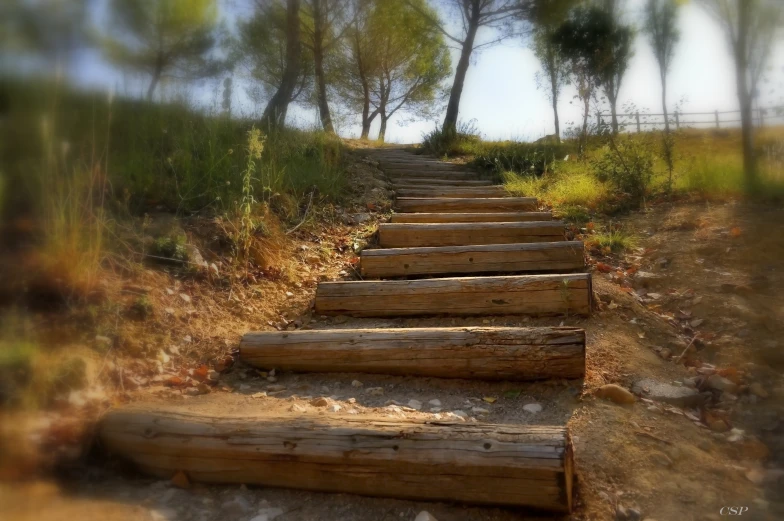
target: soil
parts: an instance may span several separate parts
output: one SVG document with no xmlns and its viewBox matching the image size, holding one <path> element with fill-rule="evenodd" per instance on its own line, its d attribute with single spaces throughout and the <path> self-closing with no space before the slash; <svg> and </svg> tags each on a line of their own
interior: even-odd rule
<svg viewBox="0 0 784 521">
<path fill-rule="evenodd" d="M 117 331 L 146 347 L 134 355 L 118 347 L 103 357 L 135 375 L 134 387 L 116 385 L 100 403 L 142 401 L 224 412 L 251 407 L 258 413 L 316 409 L 310 399 L 324 395 L 342 408 L 336 415 L 439 418 L 457 410 L 465 411 L 468 421 L 525 424 L 569 424 L 574 439 L 578 484 L 577 507 L 572 520 L 648 519 L 709 521 L 722 519 L 722 507 L 746 506 L 746 519 L 771 520 L 784 518 L 784 403 L 784 352 L 779 341 L 784 322 L 784 210 L 733 202 L 710 203 L 686 201 L 656 205 L 649 210 L 624 217 L 622 223 L 640 234 L 639 248 L 622 256 L 591 252 L 597 310 L 592 317 L 532 318 L 513 316 L 467 318 L 357 319 L 312 315 L 312 302 L 317 281 L 356 277 L 353 242 L 367 240 L 388 206 L 385 191 L 368 206 L 358 202 L 352 212 L 368 213 L 370 220 L 358 226 L 339 223 L 296 235 L 292 247 L 298 280 L 260 278 L 254 283 L 217 286 L 205 280 L 181 279 L 160 270 L 146 269 L 133 284 L 143 286 L 155 309 L 174 308 L 141 322 L 127 322 Z M 587 374 L 583 381 L 487 382 L 349 374 L 268 374 L 230 361 L 241 334 L 249 330 L 316 328 L 465 326 L 473 325 L 538 326 L 563 324 L 587 329 Z M 59 473 L 59 485 L 34 482 L 0 491 L 9 519 L 143 519 L 247 521 L 253 519 L 341 521 L 414 519 L 424 509 L 441 521 L 555 519 L 548 515 L 504 509 L 362 497 L 256 487 L 195 485 L 183 490 L 168 481 L 151 480 L 94 450 L 89 457 L 74 457 Z M 644 385 L 635 404 L 623 406 L 594 396 L 598 388 L 611 382 L 630 389 L 645 378 L 680 388 L 694 383 L 702 393 L 703 407 L 685 408 L 649 399 Z M 353 171 L 358 183 L 357 202 L 385 188 L 379 174 L 367 160 L 359 160 Z M 223 371 L 209 394 L 191 396 L 188 378 L 197 384 L 202 366 Z M 711 390 L 704 380 L 716 371 L 733 384 L 732 392 Z M 540 413 L 525 412 L 523 406 L 534 403 L 542 405 Z M 384 387 L 383 397 L 367 394 L 369 387 Z M 412 399 L 424 404 L 420 412 L 406 407 Z M 173 375 L 186 381 L 184 385 L 171 387 Z M 430 400 L 440 400 L 440 411 L 431 411 Z M 319 250 L 318 264 L 308 254 Z M 60 414 L 73 414 L 73 403 Z"/>
</svg>

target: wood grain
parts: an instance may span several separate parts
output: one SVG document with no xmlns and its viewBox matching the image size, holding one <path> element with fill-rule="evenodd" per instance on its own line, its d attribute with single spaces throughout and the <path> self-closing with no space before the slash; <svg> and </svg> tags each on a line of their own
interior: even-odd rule
<svg viewBox="0 0 784 521">
<path fill-rule="evenodd" d="M 104 447 L 110 452 L 133 462 L 140 470 L 163 479 L 169 479 L 178 471 L 184 472 L 192 482 L 254 485 L 423 500 L 461 501 L 467 503 L 529 507 L 565 513 L 571 511 L 573 470 L 571 441 L 566 427 L 452 423 L 428 423 L 380 418 L 376 419 L 307 415 L 268 417 L 260 416 L 250 404 L 245 411 L 235 411 L 231 414 L 211 415 L 137 406 L 131 406 L 108 412 L 99 424 L 99 435 Z"/>
<path fill-rule="evenodd" d="M 420 212 L 441 213 L 473 213 L 534 211 L 538 208 L 536 198 L 508 197 L 506 198 L 461 198 L 449 199 L 427 198 L 397 198 L 396 203 L 397 210 L 402 213 Z"/>
<path fill-rule="evenodd" d="M 429 328 L 324 330 L 246 333 L 240 343 L 240 358 L 246 363 L 261 368 L 308 372 L 355 372 L 448 378 L 467 378 L 489 380 L 535 380 L 551 378 L 583 378 L 585 370 L 585 331 L 577 328 L 528 328 L 489 327 L 485 328 Z"/>
<path fill-rule="evenodd" d="M 505 197 L 509 195 L 507 191 L 501 186 L 473 187 L 455 187 L 423 186 L 401 185 L 399 184 L 395 186 L 394 190 L 397 197 L 420 198 L 442 198 L 446 197 L 453 198 L 478 197 Z"/>
<path fill-rule="evenodd" d="M 584 269 L 584 250 L 582 241 L 562 241 L 524 244 L 507 244 L 463 246 L 367 249 L 361 253 L 361 273 L 364 278 L 380 278 L 423 275 L 451 275 L 481 273 L 497 273 L 551 271 L 571 271 Z"/>
<path fill-rule="evenodd" d="M 378 229 L 378 245 L 383 248 L 396 248 L 501 244 L 561 241 L 565 239 L 563 221 L 542 221 L 540 222 L 500 222 L 446 223 L 381 223 Z"/>
<path fill-rule="evenodd" d="M 395 186 L 413 186 L 420 185 L 453 187 L 476 186 L 489 186 L 493 185 L 493 181 L 487 180 L 473 179 L 461 180 L 426 177 L 416 177 L 412 178 L 408 177 L 395 176 L 390 178 L 394 180 Z"/>
<path fill-rule="evenodd" d="M 390 223 L 454 223 L 477 222 L 518 222 L 547 221 L 552 219 L 552 214 L 549 212 L 501 212 L 479 213 L 424 213 L 397 213 L 392 215 L 390 219 Z"/>
<path fill-rule="evenodd" d="M 323 282 L 318 285 L 315 302 L 315 313 L 327 315 L 348 315 L 358 317 L 380 317 L 434 315 L 458 316 L 477 315 L 524 314 L 533 315 L 589 315 L 591 311 L 591 282 L 589 274 L 559 274 L 555 275 L 527 275 L 480 277 L 460 277 L 404 281 L 361 281 Z"/>
</svg>

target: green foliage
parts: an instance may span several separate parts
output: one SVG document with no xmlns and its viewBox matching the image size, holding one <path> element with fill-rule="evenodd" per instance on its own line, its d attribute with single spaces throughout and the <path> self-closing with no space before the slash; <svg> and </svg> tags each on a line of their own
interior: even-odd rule
<svg viewBox="0 0 784 521">
<path fill-rule="evenodd" d="M 635 248 L 638 242 L 638 238 L 627 230 L 622 228 L 614 227 L 614 228 L 596 233 L 589 238 L 588 243 L 602 250 L 609 251 L 615 253 L 620 253 Z"/>
<path fill-rule="evenodd" d="M 568 223 L 580 226 L 585 224 L 591 221 L 591 215 L 587 208 L 574 204 L 568 204 L 558 209 L 556 213 L 556 217 Z"/>
<path fill-rule="evenodd" d="M 451 73 L 451 58 L 443 34 L 435 29 L 430 21 L 437 19 L 437 13 L 422 0 L 391 2 L 383 0 L 370 0 L 362 4 L 339 66 L 343 71 L 339 80 L 340 90 L 355 111 L 362 112 L 366 105 L 372 112 L 369 117 L 380 116 L 382 121 L 379 139 L 383 140 L 387 120 L 397 113 L 415 113 L 419 118 L 435 117 L 438 101 L 445 96 L 444 81 Z"/>
<path fill-rule="evenodd" d="M 189 77 L 204 77 L 216 74 L 224 68 L 224 63 L 211 57 L 210 53 L 216 42 L 217 6 L 215 0 L 186 0 L 174 1 L 142 0 L 112 0 L 111 4 L 113 28 L 112 34 L 102 34 L 101 39 L 107 57 L 116 64 L 149 74 L 152 78 L 147 94 L 150 99 L 160 78 L 168 76 Z"/>
<path fill-rule="evenodd" d="M 480 168 L 498 173 L 505 172 L 513 172 L 528 175 L 539 176 L 545 173 L 556 161 L 561 160 L 571 152 L 572 146 L 559 144 L 541 145 L 534 143 L 505 142 L 489 144 L 477 148 L 476 154 L 472 163 Z"/>
<path fill-rule="evenodd" d="M 9 82 L 10 107 L 7 125 L 15 130 L 4 134 L 4 167 L 7 179 L 7 191 L 17 195 L 5 211 L 11 212 L 31 208 L 38 211 L 48 193 L 59 202 L 53 208 L 62 208 L 65 202 L 86 217 L 91 210 L 84 205 L 105 198 L 108 209 L 139 214 L 153 208 L 185 213 L 211 211 L 221 215 L 231 211 L 243 194 L 242 172 L 247 168 L 248 152 L 244 146 L 252 121 L 199 112 L 184 103 L 151 103 L 120 99 L 107 102 L 104 96 L 59 90 L 55 93 L 48 87 Z M 293 200 L 282 217 L 286 219 L 297 217 L 297 202 L 315 190 L 320 197 L 339 200 L 344 188 L 344 146 L 338 138 L 323 133 L 291 129 L 267 137 L 253 188 L 260 199 L 269 199 L 276 194 Z M 49 124 L 47 136 L 42 143 L 40 120 L 29 116 L 45 106 Z M 89 160 L 97 150 L 101 163 L 94 166 L 102 176 L 90 175 Z M 66 166 L 74 170 L 68 176 L 62 172 Z M 85 190 L 94 190 L 93 196 L 84 196 Z M 40 158 L 52 158 L 44 163 Z"/>
<path fill-rule="evenodd" d="M 279 2 L 257 3 L 257 8 L 249 19 L 238 21 L 238 37 L 233 43 L 231 60 L 246 63 L 256 84 L 250 89 L 249 94 L 256 103 L 260 104 L 274 94 L 281 82 L 286 64 L 285 48 L 286 44 L 286 6 Z M 313 99 L 313 57 L 312 46 L 306 45 L 301 47 L 301 63 L 296 90 L 291 101 Z"/>
<path fill-rule="evenodd" d="M 655 158 L 653 147 L 648 139 L 641 137 L 634 137 L 626 136 L 622 138 L 611 138 L 609 143 L 602 148 L 591 164 L 594 173 L 600 181 L 607 181 L 617 190 L 631 199 L 634 203 L 643 204 L 648 193 L 653 175 L 653 169 Z"/>
<path fill-rule="evenodd" d="M 588 209 L 597 209 L 608 199 L 610 194 L 605 184 L 584 169 L 582 164 L 567 165 L 560 164 L 552 172 L 540 177 L 510 173 L 504 173 L 505 188 L 514 195 L 520 196 L 535 197 L 559 211 L 571 207 L 580 207 Z"/>
<path fill-rule="evenodd" d="M 436 128 L 429 133 L 423 135 L 422 147 L 424 151 L 439 156 L 450 157 L 474 154 L 477 152 L 478 147 L 482 146 L 481 137 L 474 121 L 466 123 L 459 123 L 455 131 L 447 129 Z"/>
<path fill-rule="evenodd" d="M 137 319 L 144 320 L 150 317 L 154 314 L 154 307 L 151 301 L 145 294 L 135 299 L 130 308 L 131 314 Z"/>
<path fill-rule="evenodd" d="M 189 261 L 188 251 L 186 247 L 187 238 L 183 235 L 173 235 L 156 238 L 152 246 L 150 254 L 161 259 L 169 259 L 174 261 L 185 262 Z"/>
<path fill-rule="evenodd" d="M 677 20 L 679 0 L 647 0 L 645 10 L 645 31 L 647 32 L 662 74 L 666 74 L 670 67 L 676 45 L 680 38 L 680 32 L 677 25 Z"/>
</svg>

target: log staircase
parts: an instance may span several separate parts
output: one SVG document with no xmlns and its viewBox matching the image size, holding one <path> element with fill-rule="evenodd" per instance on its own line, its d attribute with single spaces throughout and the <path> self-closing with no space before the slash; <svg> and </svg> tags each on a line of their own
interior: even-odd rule
<svg viewBox="0 0 784 521">
<path fill-rule="evenodd" d="M 172 411 L 125 408 L 107 414 L 100 431 L 106 446 L 153 474 L 167 477 L 184 470 L 192 481 L 248 484 L 415 499 L 526 507 L 559 512 L 572 511 L 573 460 L 569 433 L 564 426 L 517 425 L 431 421 L 425 422 L 299 414 L 280 418 L 216 417 Z M 504 189 L 465 167 L 413 155 L 400 149 L 380 149 L 373 154 L 397 191 L 396 210 L 389 223 L 379 225 L 378 248 L 361 252 L 361 281 L 322 282 L 316 291 L 315 310 L 317 314 L 365 317 L 524 315 L 589 315 L 591 310 L 591 278 L 584 271 L 583 244 L 564 240 L 564 225 L 539 209 L 534 198 L 507 197 Z M 584 377 L 585 367 L 585 331 L 570 327 L 435 327 L 427 328 L 310 330 L 247 333 L 240 342 L 241 360 L 258 368 L 321 373 L 352 372 L 424 377 L 496 380 L 531 380 Z"/>
</svg>

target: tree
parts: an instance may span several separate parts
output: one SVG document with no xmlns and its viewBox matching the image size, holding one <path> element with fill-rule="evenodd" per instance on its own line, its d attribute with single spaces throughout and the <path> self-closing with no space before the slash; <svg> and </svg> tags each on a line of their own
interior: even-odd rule
<svg viewBox="0 0 784 521">
<path fill-rule="evenodd" d="M 647 0 L 645 11 L 645 30 L 648 34 L 659 68 L 662 90 L 662 107 L 666 134 L 670 131 L 668 116 L 667 99 L 667 77 L 674 54 L 675 47 L 680 37 L 680 33 L 677 27 L 677 14 L 678 4 L 677 0 Z"/>
<path fill-rule="evenodd" d="M 456 69 L 443 126 L 443 132 L 456 132 L 460 101 L 472 53 L 477 50 L 497 43 L 514 34 L 519 21 L 527 18 L 535 6 L 537 0 L 442 0 L 448 9 L 457 13 L 463 30 L 460 36 L 455 36 L 446 29 L 446 25 L 435 16 L 418 6 L 417 2 L 406 0 L 407 4 L 419 11 L 426 21 L 460 49 L 460 56 Z M 476 45 L 476 36 L 480 28 L 492 28 L 499 31 L 499 36 L 494 40 Z"/>
<path fill-rule="evenodd" d="M 160 80 L 168 76 L 188 79 L 214 76 L 226 67 L 224 62 L 210 56 L 218 38 L 217 11 L 215 0 L 160 1 L 154 0 L 112 0 L 111 6 L 113 30 L 111 36 L 103 34 L 102 39 L 107 56 L 113 63 L 148 73 L 151 77 L 146 98 L 151 99 Z"/>
<path fill-rule="evenodd" d="M 617 109 L 617 100 L 622 80 L 632 54 L 631 50 L 633 31 L 629 28 L 617 24 L 612 13 L 606 9 L 593 6 L 582 6 L 573 10 L 570 17 L 556 32 L 554 38 L 561 51 L 567 58 L 570 64 L 570 73 L 575 81 L 579 96 L 584 105 L 583 120 L 583 139 L 587 137 L 587 124 L 590 101 L 597 86 L 601 86 L 611 106 L 613 132 L 618 132 Z"/>
<path fill-rule="evenodd" d="M 384 142 L 388 121 L 397 111 L 416 111 L 418 116 L 426 114 L 443 92 L 442 83 L 449 75 L 451 70 L 451 61 L 448 49 L 441 34 L 435 31 L 421 13 L 435 19 L 437 15 L 421 0 L 411 0 L 415 8 L 403 3 L 377 0 L 373 7 L 369 28 L 374 36 L 374 80 L 371 84 L 371 102 L 380 118 L 379 140 Z"/>
<path fill-rule="evenodd" d="M 544 26 L 536 29 L 533 40 L 533 50 L 541 65 L 542 71 L 537 73 L 537 86 L 546 90 L 547 96 L 552 105 L 556 140 L 560 143 L 560 126 L 558 108 L 559 95 L 563 86 L 567 83 L 569 75 L 566 61 L 553 40 L 555 29 L 549 26 Z"/>
<path fill-rule="evenodd" d="M 265 109 L 261 119 L 262 126 L 270 131 L 284 127 L 288 107 L 296 88 L 301 71 L 301 63 L 302 53 L 300 19 L 300 0 L 286 0 L 286 28 L 285 63 L 278 87 L 275 93 L 269 101 Z"/>
<path fill-rule="evenodd" d="M 252 17 L 238 22 L 238 35 L 233 48 L 233 59 L 241 64 L 255 82 L 249 93 L 254 98 L 257 90 L 260 98 L 268 100 L 274 96 L 281 84 L 287 63 L 287 6 L 285 2 L 277 1 L 258 0 Z M 301 47 L 299 55 L 300 65 L 294 88 L 287 102 L 291 103 L 311 95 L 313 84 L 312 66 L 313 56 L 307 48 Z M 284 121 L 286 108 L 281 115 Z"/>
<path fill-rule="evenodd" d="M 303 46 L 311 52 L 313 57 L 313 70 L 316 88 L 316 99 L 323 128 L 326 132 L 334 133 L 334 127 L 327 97 L 327 80 L 325 68 L 325 62 L 329 53 L 333 51 L 351 25 L 351 20 L 347 19 L 349 3 L 347 0 L 304 0 L 304 6 L 302 20 L 303 35 Z"/>
<path fill-rule="evenodd" d="M 741 111 L 742 140 L 745 176 L 750 189 L 757 185 L 757 168 L 754 147 L 754 136 L 752 104 L 759 82 L 767 64 L 775 39 L 780 33 L 780 25 L 784 17 L 784 4 L 779 0 L 701 0 L 706 9 L 718 20 L 728 37 L 735 64 L 737 91 Z"/>
<path fill-rule="evenodd" d="M 355 0 L 352 6 L 353 14 L 351 25 L 347 33 L 346 40 L 339 58 L 340 62 L 336 68 L 340 72 L 337 85 L 341 97 L 348 106 L 354 108 L 361 113 L 361 139 L 368 139 L 372 123 L 379 113 L 377 109 L 371 110 L 371 85 L 372 77 L 378 69 L 377 53 L 378 49 L 378 36 L 372 28 L 374 8 L 377 0 Z"/>
<path fill-rule="evenodd" d="M 581 134 L 581 149 L 583 151 L 587 140 L 588 128 L 588 119 L 590 112 L 590 103 L 593 98 L 597 84 L 594 61 L 596 44 L 588 23 L 587 8 L 579 7 L 572 12 L 567 20 L 562 23 L 552 35 L 552 40 L 559 53 L 565 58 L 571 80 L 577 91 L 577 98 L 581 101 L 583 110 L 583 122 Z"/>
<path fill-rule="evenodd" d="M 615 11 L 615 0 L 609 0 L 610 10 L 605 10 L 610 24 L 606 29 L 606 33 L 601 41 L 602 59 L 600 66 L 600 82 L 610 104 L 611 112 L 611 122 L 613 133 L 617 133 L 619 129 L 617 114 L 617 108 L 618 98 L 623 78 L 626 72 L 633 53 L 632 46 L 634 38 L 634 32 L 632 28 L 618 23 Z"/>
</svg>

